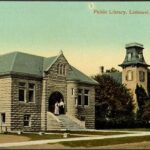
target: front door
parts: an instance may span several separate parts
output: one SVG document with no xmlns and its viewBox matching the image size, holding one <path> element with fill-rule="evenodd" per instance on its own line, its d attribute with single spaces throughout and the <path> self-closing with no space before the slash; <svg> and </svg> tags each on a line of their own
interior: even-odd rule
<svg viewBox="0 0 150 150">
<path fill-rule="evenodd" d="M 54 92 L 50 95 L 48 107 L 48 111 L 52 112 L 53 114 L 55 111 L 55 105 L 58 101 L 58 104 L 62 101 L 60 100 L 64 101 L 63 96 L 61 93 L 56 91 L 57 92 Z M 62 111 L 59 111 L 59 113 L 60 115 Z"/>
</svg>

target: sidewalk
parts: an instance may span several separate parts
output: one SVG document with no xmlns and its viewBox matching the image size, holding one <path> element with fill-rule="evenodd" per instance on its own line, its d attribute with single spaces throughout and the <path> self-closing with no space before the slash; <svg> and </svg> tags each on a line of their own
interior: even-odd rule
<svg viewBox="0 0 150 150">
<path fill-rule="evenodd" d="M 16 146 L 20 146 L 35 145 L 46 144 L 51 143 L 55 143 L 67 141 L 75 141 L 90 140 L 104 139 L 115 138 L 130 137 L 139 136 L 143 136 L 150 135 L 150 132 L 146 132 L 140 131 L 133 133 L 131 130 L 130 133 L 130 134 L 113 135 L 107 136 L 103 136 L 87 137 L 80 137 L 74 138 L 58 139 L 45 140 L 29 141 L 23 142 L 7 143 L 2 143 L 0 144 L 0 148 L 9 147 Z"/>
</svg>

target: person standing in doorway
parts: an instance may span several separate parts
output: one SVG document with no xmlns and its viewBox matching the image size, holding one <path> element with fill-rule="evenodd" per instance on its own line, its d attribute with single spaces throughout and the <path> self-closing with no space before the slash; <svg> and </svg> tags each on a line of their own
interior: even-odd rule
<svg viewBox="0 0 150 150">
<path fill-rule="evenodd" d="M 59 105 L 58 100 L 55 104 L 54 114 L 57 115 L 59 115 Z"/>
<path fill-rule="evenodd" d="M 60 114 L 64 114 L 64 103 L 62 99 L 61 98 L 59 105 L 59 112 Z"/>
</svg>

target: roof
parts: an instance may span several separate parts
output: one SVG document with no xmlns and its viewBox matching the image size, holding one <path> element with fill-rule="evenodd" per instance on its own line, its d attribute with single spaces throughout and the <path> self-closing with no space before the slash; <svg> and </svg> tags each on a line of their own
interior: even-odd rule
<svg viewBox="0 0 150 150">
<path fill-rule="evenodd" d="M 68 76 L 67 75 L 67 80 L 70 81 L 77 81 L 82 83 L 83 81 L 83 83 L 92 84 L 98 84 L 98 82 L 84 74 L 85 73 L 80 72 L 79 70 L 72 66 L 71 65 L 72 70 Z"/>
<path fill-rule="evenodd" d="M 125 48 L 133 47 L 137 47 L 144 48 L 143 45 L 143 44 L 138 43 L 134 42 L 136 43 L 130 43 L 125 45 Z"/>
<path fill-rule="evenodd" d="M 121 64 L 118 66 L 124 67 L 133 65 L 138 66 L 143 66 L 147 67 L 149 66 L 145 61 L 143 54 L 143 50 L 144 48 L 142 44 L 136 43 L 128 43 L 130 44 L 126 44 L 126 55 L 124 60 L 122 64 Z M 130 60 L 129 58 L 130 55 Z"/>
<path fill-rule="evenodd" d="M 119 83 L 123 84 L 122 83 L 122 72 L 110 72 L 112 73 L 107 73 L 107 75 L 110 75 L 113 79 Z"/>
<path fill-rule="evenodd" d="M 2 55 L 0 55 L 0 75 L 16 74 L 19 75 L 25 75 L 42 78 L 43 76 L 43 72 L 48 70 L 57 59 L 60 55 L 51 57 L 47 57 L 38 56 L 21 52 L 11 52 L 13 53 L 9 53 Z M 91 78 L 81 72 L 72 66 L 71 65 L 72 70 L 68 76 L 67 74 L 67 80 L 76 81 L 92 84 L 96 84 L 97 82 Z"/>
</svg>

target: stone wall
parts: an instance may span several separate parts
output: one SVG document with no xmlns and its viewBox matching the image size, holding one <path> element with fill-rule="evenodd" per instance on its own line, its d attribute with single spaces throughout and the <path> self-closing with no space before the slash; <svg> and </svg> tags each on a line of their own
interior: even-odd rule
<svg viewBox="0 0 150 150">
<path fill-rule="evenodd" d="M 8 130 L 10 130 L 11 122 L 11 87 L 12 81 L 11 77 L 6 77 L 6 76 L 4 77 L 0 77 L 0 113 L 5 113 L 6 120 L 4 121 L 6 121 L 5 124 L 1 124 L 0 126 L 3 125 L 8 127 Z"/>
<path fill-rule="evenodd" d="M 68 81 L 67 84 L 67 111 L 68 109 L 67 114 L 74 117 L 77 117 L 77 108 L 76 103 L 78 95 L 78 83 L 77 83 L 73 81 Z"/>
<path fill-rule="evenodd" d="M 67 108 L 68 106 L 68 115 L 74 116 L 75 117 L 82 121 L 85 121 L 85 127 L 88 128 L 94 129 L 95 127 L 95 87 L 91 85 L 85 84 L 74 82 L 69 81 L 67 85 L 67 97 L 68 103 Z M 82 100 L 82 105 L 77 105 L 78 91 L 78 89 L 82 89 L 83 90 L 85 89 L 89 90 L 89 95 L 88 93 L 89 98 L 88 100 L 88 104 L 87 106 L 83 104 L 83 102 Z M 74 93 L 72 93 L 72 89 L 74 89 Z M 83 96 L 82 99 L 83 100 Z"/>
<path fill-rule="evenodd" d="M 12 77 L 12 92 L 11 117 L 11 129 L 14 130 L 32 131 L 40 131 L 41 129 L 41 101 L 42 93 L 41 95 L 42 87 L 42 81 L 38 79 L 35 79 L 23 77 Z M 24 82 L 28 84 L 29 83 L 34 83 L 35 85 L 35 101 L 33 102 L 23 102 L 19 101 L 19 82 Z M 28 127 L 24 127 L 23 122 L 24 124 L 24 115 L 27 114 L 31 115 L 31 125 Z"/>
</svg>

